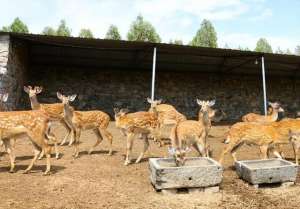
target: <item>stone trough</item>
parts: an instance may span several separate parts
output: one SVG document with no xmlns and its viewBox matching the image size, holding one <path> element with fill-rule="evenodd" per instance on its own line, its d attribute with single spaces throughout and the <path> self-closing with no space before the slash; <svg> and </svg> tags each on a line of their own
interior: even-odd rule
<svg viewBox="0 0 300 209">
<path fill-rule="evenodd" d="M 151 158 L 149 161 L 150 173 L 151 171 L 150 178 L 151 182 L 157 191 L 162 191 L 165 193 L 175 193 L 181 189 L 185 189 L 191 192 L 204 191 L 211 192 L 215 192 L 219 191 L 219 184 L 221 183 L 223 176 L 222 177 L 223 169 L 220 164 L 212 159 L 203 157 L 191 157 L 193 158 L 188 158 L 184 166 L 177 167 L 175 163 L 174 158 Z"/>
<path fill-rule="evenodd" d="M 281 159 L 266 159 L 262 160 L 254 160 L 238 161 L 235 163 L 236 171 L 239 177 L 246 181 L 251 185 L 257 188 L 261 185 L 266 184 L 274 184 L 278 183 L 280 185 L 284 186 L 288 185 L 292 185 L 295 183 L 298 171 L 298 166 L 291 162 Z"/>
</svg>

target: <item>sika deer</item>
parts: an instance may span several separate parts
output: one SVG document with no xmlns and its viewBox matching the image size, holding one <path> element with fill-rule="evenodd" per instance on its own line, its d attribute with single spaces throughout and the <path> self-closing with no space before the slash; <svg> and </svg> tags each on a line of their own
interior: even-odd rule
<svg viewBox="0 0 300 209">
<path fill-rule="evenodd" d="M 258 145 L 262 154 L 263 154 L 263 158 L 267 158 L 269 155 L 269 151 L 273 151 L 273 154 L 281 159 L 281 156 L 275 148 L 283 144 L 287 144 L 291 143 L 289 131 L 296 132 L 300 132 L 300 121 L 295 119 L 290 119 L 277 122 L 268 123 L 264 124 L 260 123 L 256 123 L 242 122 L 234 124 L 229 131 L 227 138 L 225 142 L 227 144 L 220 158 L 220 163 L 222 163 L 225 155 L 230 151 L 234 161 L 237 161 L 236 154 L 237 150 L 244 144 L 250 144 Z M 298 161 L 297 156 L 295 156 L 297 163 Z"/>
<path fill-rule="evenodd" d="M 123 109 L 119 110 L 115 108 L 114 110 L 115 114 L 116 127 L 124 130 L 126 134 L 127 138 L 126 157 L 124 165 L 129 165 L 131 162 L 130 156 L 132 151 L 133 143 L 136 135 L 141 134 L 144 144 L 143 150 L 137 159 L 135 163 L 139 163 L 143 157 L 149 146 L 149 142 L 147 136 L 149 134 L 156 128 L 158 127 L 158 119 L 157 114 L 154 109 L 154 112 L 148 112 L 142 111 L 133 113 L 129 113 L 127 114 L 128 111 Z"/>
<path fill-rule="evenodd" d="M 245 122 L 272 122 L 277 121 L 278 117 L 278 113 L 280 112 L 284 112 L 283 108 L 281 108 L 280 104 L 276 102 L 274 103 L 269 102 L 269 104 L 272 108 L 272 111 L 270 115 L 264 116 L 266 115 L 261 115 L 253 113 L 246 114 L 246 115 L 242 117 L 242 121 Z"/>
<path fill-rule="evenodd" d="M 60 144 L 60 145 L 64 145 L 70 134 L 73 126 L 70 126 L 65 122 L 63 114 L 64 108 L 63 104 L 59 103 L 50 104 L 40 103 L 39 103 L 37 98 L 37 94 L 40 94 L 44 88 L 36 86 L 33 89 L 31 86 L 27 86 L 29 87 L 24 86 L 24 90 L 29 96 L 31 104 L 31 108 L 34 110 L 44 110 L 50 116 L 50 120 L 53 122 L 58 122 L 62 125 L 64 126 L 67 131 L 67 133 L 64 138 Z M 60 153 L 56 153 L 56 158 L 58 158 Z M 69 146 L 71 145 L 71 141 L 70 140 Z M 50 132 L 51 127 L 50 125 L 49 132 Z"/>
<path fill-rule="evenodd" d="M 93 130 L 97 137 L 97 141 L 89 150 L 88 154 L 92 153 L 94 148 L 99 144 L 100 144 L 103 139 L 103 135 L 106 137 L 110 144 L 109 155 L 112 155 L 113 151 L 112 148 L 112 144 L 113 138 L 110 132 L 106 131 L 110 121 L 110 118 L 108 114 L 104 112 L 96 110 L 92 111 L 75 111 L 70 107 L 69 102 L 75 101 L 76 95 L 69 96 L 65 96 L 58 92 L 57 93 L 57 97 L 61 100 L 64 107 L 64 117 L 69 126 L 73 126 L 71 130 L 74 130 L 73 136 L 71 140 L 73 139 L 75 144 L 75 148 L 73 156 L 77 158 L 79 153 L 78 150 L 78 146 L 81 133 L 82 130 Z"/>
<path fill-rule="evenodd" d="M 200 156 L 205 156 L 209 157 L 208 154 L 208 146 L 206 142 L 207 140 L 208 133 L 211 127 L 211 120 L 209 116 L 209 108 L 215 104 L 215 100 L 211 101 L 202 101 L 197 99 L 197 104 L 202 107 L 200 109 L 202 117 L 200 117 L 198 121 L 193 120 L 189 120 L 183 121 L 178 123 L 175 129 L 175 136 L 172 140 L 172 148 L 170 152 L 174 157 L 177 165 L 184 165 L 185 159 L 186 150 L 190 150 L 191 146 L 193 146 Z"/>
<path fill-rule="evenodd" d="M 46 162 L 47 166 L 46 170 L 44 174 L 50 174 L 50 156 L 51 148 L 47 141 L 55 141 L 56 139 L 46 134 L 48 127 L 49 119 L 48 115 L 41 111 L 11 111 L 9 112 L 0 112 L 0 140 L 3 140 L 6 149 L 9 155 L 11 167 L 10 168 L 10 172 L 14 172 L 14 158 L 15 160 L 14 152 L 11 146 L 10 141 L 10 137 L 18 138 L 22 135 L 27 135 L 31 141 L 33 145 L 34 151 L 34 157 L 28 167 L 23 173 L 27 173 L 30 171 L 42 150 L 46 153 Z"/>
<path fill-rule="evenodd" d="M 178 122 L 185 121 L 186 117 L 182 114 L 177 111 L 172 105 L 166 104 L 161 104 L 161 100 L 152 100 L 149 98 L 147 98 L 148 103 L 152 104 L 151 105 L 149 112 L 153 112 L 154 107 L 158 115 L 158 119 L 159 123 L 157 128 L 153 133 L 155 143 L 156 142 L 158 142 L 160 147 L 164 144 L 164 139 L 166 139 L 170 140 L 172 136 L 171 135 L 174 131 L 175 127 Z"/>
</svg>

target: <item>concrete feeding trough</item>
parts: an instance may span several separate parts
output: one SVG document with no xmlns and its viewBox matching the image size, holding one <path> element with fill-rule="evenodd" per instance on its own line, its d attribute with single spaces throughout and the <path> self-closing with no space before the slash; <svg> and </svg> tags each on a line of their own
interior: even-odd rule
<svg viewBox="0 0 300 209">
<path fill-rule="evenodd" d="M 213 192 L 219 192 L 219 184 L 221 183 L 223 176 L 222 177 L 223 170 L 222 166 L 217 162 L 212 159 L 204 157 L 193 157 L 187 159 L 184 166 L 177 167 L 175 163 L 174 158 L 151 158 L 149 161 L 150 173 L 151 171 L 150 178 L 151 182 L 156 190 L 171 193 L 176 193 L 180 189 L 186 189 L 190 192 L 202 191 Z"/>
<path fill-rule="evenodd" d="M 295 183 L 298 171 L 298 166 L 291 162 L 281 159 L 265 159 L 263 160 L 254 160 L 238 161 L 235 163 L 236 171 L 239 177 L 246 181 L 252 185 L 257 188 L 263 184 L 271 184 L 278 183 L 283 186 L 291 185 Z"/>
</svg>

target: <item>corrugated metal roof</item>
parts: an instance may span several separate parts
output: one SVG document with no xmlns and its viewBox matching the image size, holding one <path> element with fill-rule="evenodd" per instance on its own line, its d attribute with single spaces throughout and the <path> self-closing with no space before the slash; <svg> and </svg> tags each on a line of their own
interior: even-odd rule
<svg viewBox="0 0 300 209">
<path fill-rule="evenodd" d="M 238 73 L 255 74 L 260 73 L 260 65 L 255 64 L 255 60 L 264 55 L 267 73 L 271 74 L 286 75 L 296 75 L 300 68 L 300 56 L 264 53 L 226 49 L 188 46 L 159 43 L 108 40 L 102 39 L 90 39 L 75 37 L 67 37 L 30 34 L 10 33 L 0 32 L 0 35 L 9 35 L 12 40 L 20 40 L 28 43 L 30 50 L 30 63 L 38 65 L 54 65 L 97 68 L 112 68 L 144 70 L 151 70 L 153 47 L 157 48 L 157 70 L 187 71 L 192 70 L 207 72 L 230 73 Z"/>
</svg>

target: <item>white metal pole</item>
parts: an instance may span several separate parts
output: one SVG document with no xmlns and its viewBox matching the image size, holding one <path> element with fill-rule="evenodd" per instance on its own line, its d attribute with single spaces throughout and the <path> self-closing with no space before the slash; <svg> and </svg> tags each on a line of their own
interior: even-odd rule
<svg viewBox="0 0 300 209">
<path fill-rule="evenodd" d="M 151 99 L 154 100 L 155 88 L 155 81 L 156 65 L 156 47 L 154 47 L 153 58 L 152 74 L 152 78 L 151 93 Z"/>
<path fill-rule="evenodd" d="M 265 71 L 264 56 L 262 56 L 261 58 L 262 68 L 262 72 L 263 84 L 263 88 L 264 104 L 264 112 L 266 116 L 267 114 L 267 101 L 266 86 Z"/>
</svg>

